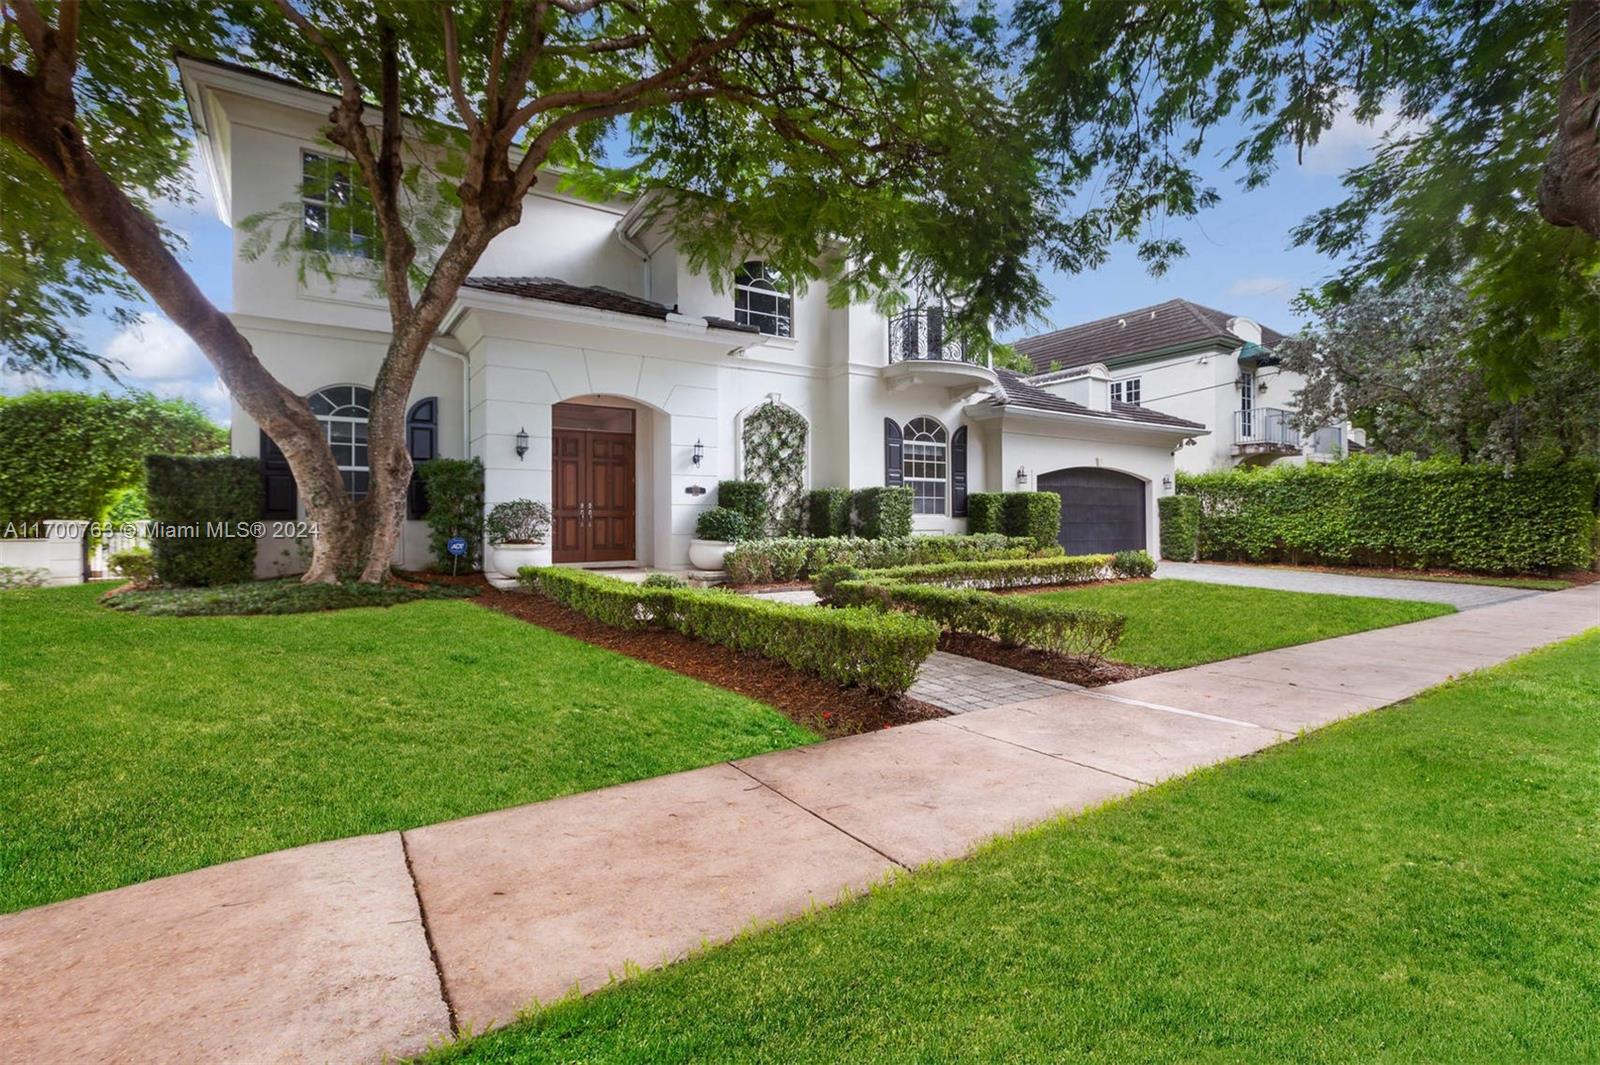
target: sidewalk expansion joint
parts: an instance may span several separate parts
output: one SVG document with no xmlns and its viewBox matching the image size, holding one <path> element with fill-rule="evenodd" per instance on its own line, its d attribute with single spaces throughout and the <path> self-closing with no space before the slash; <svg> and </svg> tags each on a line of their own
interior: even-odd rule
<svg viewBox="0 0 1600 1065">
<path fill-rule="evenodd" d="M 439 954 L 428 918 L 427 908 L 420 891 L 420 887 L 414 870 L 406 832 L 402 830 L 399 834 L 405 867 L 412 886 L 421 925 L 432 964 L 438 981 L 440 997 L 446 1008 L 451 1036 L 460 1036 L 459 1022 L 456 1008 L 449 991 Z"/>
<path fill-rule="evenodd" d="M 770 791 L 792 805 L 877 854 L 900 869 L 910 870 L 910 866 L 806 806 L 732 762 L 727 764 L 756 783 L 760 787 Z"/>
</svg>

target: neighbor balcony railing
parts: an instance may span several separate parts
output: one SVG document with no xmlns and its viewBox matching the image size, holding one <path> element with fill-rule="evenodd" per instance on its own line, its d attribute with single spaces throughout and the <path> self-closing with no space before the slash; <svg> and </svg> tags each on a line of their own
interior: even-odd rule
<svg viewBox="0 0 1600 1065">
<path fill-rule="evenodd" d="M 1286 450 L 1301 450 L 1303 441 L 1302 432 L 1293 424 L 1298 412 L 1277 408 L 1256 408 L 1235 411 L 1235 444 L 1242 445 L 1282 448 Z M 1343 457 L 1346 452 L 1345 429 L 1341 425 L 1321 428 L 1310 436 L 1311 452 L 1315 456 Z"/>
<path fill-rule="evenodd" d="M 961 338 L 946 330 L 946 312 L 939 308 L 911 308 L 896 315 L 889 320 L 889 361 L 893 363 L 907 361 L 942 361 L 959 362 L 977 365 L 988 365 L 987 360 L 970 353 Z"/>
</svg>

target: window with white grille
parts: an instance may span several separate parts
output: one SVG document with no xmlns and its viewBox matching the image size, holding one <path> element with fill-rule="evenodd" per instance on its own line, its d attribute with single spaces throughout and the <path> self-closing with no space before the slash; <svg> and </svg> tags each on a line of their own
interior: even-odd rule
<svg viewBox="0 0 1600 1065">
<path fill-rule="evenodd" d="M 913 490 L 914 513 L 942 515 L 947 512 L 948 456 L 948 438 L 945 428 L 931 417 L 918 417 L 907 423 L 904 433 L 903 450 L 904 484 Z"/>
</svg>

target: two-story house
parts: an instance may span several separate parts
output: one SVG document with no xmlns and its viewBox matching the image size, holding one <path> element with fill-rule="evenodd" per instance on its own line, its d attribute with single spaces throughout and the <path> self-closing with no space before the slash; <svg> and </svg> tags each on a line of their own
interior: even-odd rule
<svg viewBox="0 0 1600 1065">
<path fill-rule="evenodd" d="M 1303 376 L 1282 368 L 1273 350 L 1285 336 L 1252 320 L 1180 299 L 1176 299 L 1021 340 L 1014 345 L 1035 364 L 1035 383 L 1045 383 L 1091 364 L 1104 364 L 1110 371 L 1113 400 L 1137 404 L 1207 426 L 1212 432 L 1178 451 L 1177 467 L 1186 472 L 1202 472 L 1246 464 L 1334 460 L 1345 456 L 1352 441 L 1348 425 L 1329 426 L 1307 435 L 1295 426 L 1296 392 L 1305 386 Z"/>
<path fill-rule="evenodd" d="M 518 226 L 494 240 L 444 322 L 414 383 L 409 437 L 414 459 L 477 456 L 484 465 L 487 502 L 527 497 L 548 502 L 555 512 L 554 553 L 557 563 L 684 566 L 698 515 L 715 500 L 717 481 L 748 475 L 774 406 L 799 417 L 797 483 L 777 487 L 792 497 L 810 487 L 904 485 L 914 491 L 917 532 L 962 532 L 969 492 L 1049 488 L 1064 495 L 1062 541 L 1073 552 L 1157 546 L 1157 495 L 1171 491 L 1175 451 L 1205 426 L 1118 397 L 1104 366 L 1032 383 L 971 356 L 945 334 L 941 309 L 917 306 L 890 320 L 867 305 L 830 306 L 824 284 L 797 291 L 755 258 L 740 264 L 732 291 L 720 291 L 693 269 L 644 202 L 592 202 L 562 194 L 551 179 L 535 185 Z M 388 336 L 388 313 L 371 282 L 367 232 L 331 232 L 326 198 L 347 195 L 348 166 L 319 136 L 329 98 L 252 70 L 183 58 L 179 65 L 206 170 L 224 223 L 287 206 L 342 264 L 332 282 L 270 255 L 246 255 L 246 235 L 236 227 L 232 316 L 268 369 L 307 398 L 326 429 L 352 494 L 366 490 L 366 400 Z M 237 454 L 263 456 L 267 512 L 291 518 L 298 510 L 294 484 L 274 447 L 243 410 L 234 406 L 231 443 Z M 421 499 L 414 499 L 397 563 L 418 567 L 429 562 Z M 292 544 L 266 544 L 260 572 L 291 572 L 301 564 Z"/>
</svg>

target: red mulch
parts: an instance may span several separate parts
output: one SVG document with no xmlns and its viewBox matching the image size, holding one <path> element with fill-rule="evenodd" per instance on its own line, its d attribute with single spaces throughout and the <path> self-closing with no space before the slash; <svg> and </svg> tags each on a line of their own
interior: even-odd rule
<svg viewBox="0 0 1600 1065">
<path fill-rule="evenodd" d="M 532 594 L 488 588 L 471 601 L 541 627 L 722 687 L 769 705 L 797 723 L 830 739 L 945 716 L 945 710 L 909 697 L 889 697 L 860 688 L 846 688 L 767 659 L 691 639 L 674 632 L 653 629 L 625 630 L 603 625 L 553 601 Z"/>
<path fill-rule="evenodd" d="M 1157 668 L 1138 666 L 1102 660 L 1098 661 L 1064 656 L 1052 652 L 1025 647 L 1007 647 L 989 638 L 970 634 L 946 633 L 940 636 L 939 646 L 941 650 L 1011 668 L 1028 673 L 1090 687 L 1128 680 L 1160 672 Z"/>
</svg>

